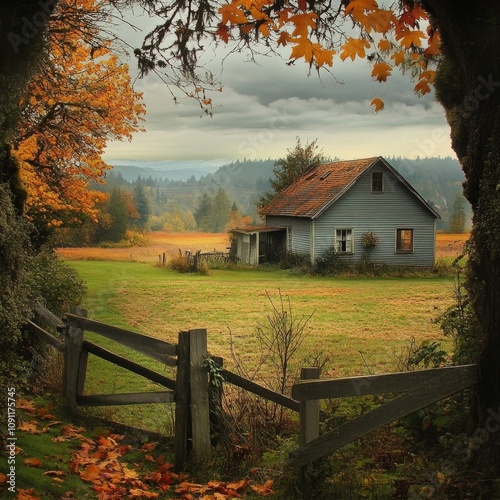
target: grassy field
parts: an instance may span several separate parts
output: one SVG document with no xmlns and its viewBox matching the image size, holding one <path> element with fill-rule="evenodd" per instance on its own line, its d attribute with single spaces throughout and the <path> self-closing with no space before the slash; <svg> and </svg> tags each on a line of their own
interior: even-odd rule
<svg viewBox="0 0 500 500">
<path fill-rule="evenodd" d="M 271 306 L 268 296 L 278 305 L 280 294 L 289 301 L 296 319 L 311 316 L 308 324 L 309 332 L 296 356 L 297 368 L 316 355 L 330 358 L 329 375 L 336 377 L 351 375 L 394 371 L 398 367 L 397 359 L 406 351 L 411 341 L 436 340 L 451 348 L 449 339 L 444 339 L 439 326 L 432 320 L 453 302 L 453 279 L 440 277 L 423 278 L 333 278 L 300 276 L 288 271 L 264 269 L 211 270 L 209 275 L 183 274 L 156 265 L 158 252 L 181 249 L 224 250 L 226 243 L 223 235 L 195 235 L 199 238 L 191 240 L 187 233 L 177 237 L 171 234 L 152 235 L 152 246 L 139 249 L 127 249 L 135 258 L 127 258 L 123 249 L 61 249 L 60 253 L 87 283 L 88 289 L 84 304 L 90 317 L 175 343 L 180 330 L 206 328 L 208 332 L 208 347 L 211 354 L 224 357 L 228 368 L 235 368 L 235 358 L 250 374 L 258 366 L 261 350 L 256 334 L 257 324 L 266 325 Z M 110 377 L 110 365 L 91 356 L 89 391 L 102 393 L 150 390 L 141 379 L 115 367 Z M 464 241 L 453 234 L 440 242 L 440 257 L 450 260 L 457 254 L 457 245 Z M 165 370 L 155 362 L 134 354 L 103 339 L 99 339 L 100 344 L 139 361 L 154 369 Z M 133 421 L 144 421 L 145 415 L 140 407 L 126 409 Z M 264 364 L 257 377 L 267 380 L 272 377 L 272 368 Z"/>
</svg>

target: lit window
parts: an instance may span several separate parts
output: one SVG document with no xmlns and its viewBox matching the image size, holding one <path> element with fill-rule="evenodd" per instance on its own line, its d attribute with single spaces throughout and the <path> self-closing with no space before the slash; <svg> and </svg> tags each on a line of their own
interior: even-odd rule
<svg viewBox="0 0 500 500">
<path fill-rule="evenodd" d="M 372 192 L 383 192 L 383 184 L 384 176 L 383 172 L 372 172 L 371 183 L 371 188 Z"/>
<path fill-rule="evenodd" d="M 336 229 L 336 253 L 353 253 L 353 246 L 352 229 Z"/>
<path fill-rule="evenodd" d="M 396 236 L 396 251 L 400 253 L 404 253 L 413 252 L 413 229 L 397 229 Z"/>
</svg>

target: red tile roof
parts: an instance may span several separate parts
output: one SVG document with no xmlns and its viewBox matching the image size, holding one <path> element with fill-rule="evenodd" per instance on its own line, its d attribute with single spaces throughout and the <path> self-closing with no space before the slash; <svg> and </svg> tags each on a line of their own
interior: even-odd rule
<svg viewBox="0 0 500 500">
<path fill-rule="evenodd" d="M 299 180 L 289 186 L 279 194 L 267 205 L 260 210 L 260 215 L 291 216 L 313 218 L 328 205 L 333 202 L 345 191 L 369 168 L 383 158 L 377 157 L 345 161 L 340 161 L 319 165 L 306 172 Z"/>
</svg>

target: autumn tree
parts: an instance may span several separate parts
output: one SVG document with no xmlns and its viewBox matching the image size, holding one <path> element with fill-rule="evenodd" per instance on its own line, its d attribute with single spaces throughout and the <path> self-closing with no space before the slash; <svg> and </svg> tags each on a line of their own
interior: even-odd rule
<svg viewBox="0 0 500 500">
<path fill-rule="evenodd" d="M 278 159 L 274 165 L 273 171 L 274 177 L 269 180 L 272 190 L 267 192 L 258 199 L 256 203 L 257 207 L 261 208 L 269 203 L 273 198 L 287 187 L 294 182 L 310 168 L 324 161 L 324 157 L 321 151 L 318 150 L 317 141 L 315 140 L 303 146 L 299 137 L 297 140 L 294 149 L 288 149 L 287 157 Z"/>
<path fill-rule="evenodd" d="M 100 195 L 85 192 L 87 180 L 100 178 L 105 167 L 99 157 L 107 139 L 127 139 L 138 126 L 137 119 L 143 111 L 136 94 L 132 91 L 126 69 L 112 53 L 108 3 L 95 0 L 17 0 L 13 2 L 0 2 L 0 141 L 0 204 L 3 216 L 0 220 L 0 239 L 10 250 L 0 250 L 0 279 L 2 291 L 0 295 L 0 341 L 5 358 L 10 362 L 10 370 L 0 370 L 10 376 L 9 384 L 15 384 L 16 345 L 20 337 L 20 326 L 30 315 L 27 301 L 29 290 L 22 282 L 29 262 L 29 239 L 33 226 L 28 225 L 25 217 L 27 197 L 29 205 L 28 212 L 47 215 L 43 221 L 37 220 L 37 224 L 54 221 L 53 212 L 60 209 L 92 213 L 93 205 Z"/>
<path fill-rule="evenodd" d="M 111 41 L 97 38 L 99 33 L 86 33 L 98 28 L 91 25 L 97 15 L 105 18 L 101 3 L 96 0 L 61 0 L 49 19 L 47 37 L 49 52 L 40 70 L 27 87 L 21 100 L 21 117 L 18 135 L 14 142 L 15 153 L 21 163 L 23 182 L 28 191 L 27 206 L 28 213 L 37 214 L 39 222 L 60 224 L 64 219 L 63 214 L 69 212 L 73 218 L 79 213 L 97 217 L 96 204 L 106 196 L 101 192 L 89 190 L 89 181 L 103 182 L 104 173 L 109 167 L 101 158 L 108 140 L 131 139 L 133 132 L 140 130 L 140 120 L 144 110 L 140 94 L 133 91 L 127 66 L 119 62 L 118 56 L 113 53 Z M 81 38 L 92 35 L 93 45 L 89 48 L 86 40 Z"/>
<path fill-rule="evenodd" d="M 238 207 L 234 201 L 225 227 L 225 232 L 230 232 L 235 229 L 242 228 L 251 224 L 252 220 L 252 216 L 244 216 L 240 211 Z"/>
</svg>

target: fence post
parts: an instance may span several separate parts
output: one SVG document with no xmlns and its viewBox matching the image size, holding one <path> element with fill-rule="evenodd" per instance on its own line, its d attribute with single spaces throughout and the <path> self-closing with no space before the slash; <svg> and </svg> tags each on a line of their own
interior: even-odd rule
<svg viewBox="0 0 500 500">
<path fill-rule="evenodd" d="M 299 412 L 300 418 L 300 425 L 299 444 L 302 445 L 311 440 L 319 436 L 319 400 L 311 400 L 309 401 L 300 401 L 300 408 Z M 309 475 L 311 468 L 311 464 L 303 466 L 300 470 L 300 488 L 303 494 L 304 498 L 311 498 L 311 489 Z M 320 367 L 305 367 L 301 369 L 301 380 L 320 379 Z"/>
<path fill-rule="evenodd" d="M 207 333 L 205 329 L 199 329 L 179 333 L 178 354 L 178 362 L 176 384 L 175 440 L 175 466 L 182 469 L 190 455 L 197 462 L 209 457 L 210 452 L 210 441 L 209 388 L 208 373 L 204 365 L 207 355 Z"/>
<path fill-rule="evenodd" d="M 208 398 L 209 386 L 208 373 L 205 365 L 205 361 L 208 355 L 207 350 L 207 333 L 206 329 L 190 330 L 190 376 L 191 414 L 193 458 L 196 461 L 200 461 L 209 457 L 210 453 L 210 429 L 209 406 L 209 396 Z"/>
<path fill-rule="evenodd" d="M 179 469 L 183 468 L 187 460 L 188 454 L 191 449 L 192 437 L 190 434 L 190 423 L 191 419 L 190 412 L 190 384 L 189 380 L 190 364 L 190 350 L 189 346 L 190 336 L 190 332 L 186 331 L 180 331 L 178 337 L 178 362 L 176 380 L 175 400 L 176 404 L 175 411 L 175 466 Z"/>
<path fill-rule="evenodd" d="M 300 401 L 300 431 L 299 440 L 301 445 L 319 436 L 319 400 L 312 400 L 308 401 Z M 301 369 L 301 380 L 320 379 L 320 367 L 306 367 Z"/>
<path fill-rule="evenodd" d="M 77 395 L 80 389 L 79 384 L 80 362 L 84 332 L 81 328 L 71 325 L 67 325 L 64 343 L 64 395 L 68 408 L 71 413 L 76 413 L 77 409 Z M 88 311 L 81 309 L 76 312 L 86 317 Z"/>
</svg>

